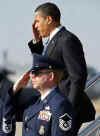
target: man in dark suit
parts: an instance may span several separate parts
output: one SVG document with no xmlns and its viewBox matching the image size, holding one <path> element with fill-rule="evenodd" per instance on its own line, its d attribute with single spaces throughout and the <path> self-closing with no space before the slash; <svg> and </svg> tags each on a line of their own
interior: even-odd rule
<svg viewBox="0 0 100 136">
<path fill-rule="evenodd" d="M 90 100 L 84 91 L 85 86 L 87 78 L 87 68 L 84 56 L 82 45 L 79 39 L 74 34 L 70 32 L 64 27 L 60 24 L 60 18 L 61 16 L 59 8 L 56 5 L 52 3 L 44 3 L 36 8 L 34 15 L 34 20 L 32 24 L 33 36 L 33 40 L 31 40 L 28 44 L 30 49 L 32 53 L 36 53 L 48 56 L 52 58 L 54 58 L 60 61 L 62 61 L 65 66 L 64 72 L 63 73 L 63 77 L 59 85 L 60 90 L 67 96 L 72 104 L 76 117 L 76 121 L 77 121 L 75 130 L 74 130 L 76 135 L 83 122 L 87 122 L 95 119 L 95 110 Z M 47 45 L 43 45 L 43 43 L 42 38 L 46 38 L 44 37 L 49 37 L 49 41 Z"/>
</svg>

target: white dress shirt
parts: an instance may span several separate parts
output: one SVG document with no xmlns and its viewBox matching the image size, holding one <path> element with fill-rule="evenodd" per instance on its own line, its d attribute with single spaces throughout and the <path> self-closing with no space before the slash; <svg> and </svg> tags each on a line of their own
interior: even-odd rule
<svg viewBox="0 0 100 136">
<path fill-rule="evenodd" d="M 45 55 L 46 50 L 49 43 L 52 38 L 61 30 L 63 26 L 60 25 L 60 26 L 56 28 L 51 32 L 49 37 L 44 38 L 44 42 L 46 39 L 46 43 L 45 41 L 44 43 L 43 46 L 44 44 L 44 48 L 42 54 L 43 55 Z"/>
</svg>

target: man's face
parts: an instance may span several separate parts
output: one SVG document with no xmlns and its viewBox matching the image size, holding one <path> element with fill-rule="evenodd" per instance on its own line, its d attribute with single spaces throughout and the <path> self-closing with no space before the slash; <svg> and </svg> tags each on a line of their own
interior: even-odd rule
<svg viewBox="0 0 100 136">
<path fill-rule="evenodd" d="M 41 12 L 35 12 L 34 17 L 34 22 L 35 26 L 34 24 L 35 28 L 39 34 L 40 37 L 45 37 L 49 36 L 50 32 L 50 22 L 48 16 L 45 16 L 41 15 Z"/>
<path fill-rule="evenodd" d="M 36 90 L 46 89 L 49 83 L 49 81 L 50 77 L 49 79 L 50 75 L 49 77 L 50 72 L 47 70 L 38 70 L 40 71 L 36 71 L 36 73 L 32 73 L 32 84 L 33 88 L 38 89 Z"/>
</svg>

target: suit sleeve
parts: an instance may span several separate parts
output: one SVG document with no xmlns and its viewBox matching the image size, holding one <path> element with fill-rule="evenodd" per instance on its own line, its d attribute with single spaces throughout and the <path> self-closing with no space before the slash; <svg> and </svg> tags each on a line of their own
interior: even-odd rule
<svg viewBox="0 0 100 136">
<path fill-rule="evenodd" d="M 82 46 L 79 40 L 76 36 L 73 35 L 71 36 L 65 40 L 63 40 L 62 45 L 63 58 L 65 65 L 66 69 L 67 69 L 70 82 L 70 87 L 69 96 L 68 96 L 70 101 L 71 101 L 73 107 L 75 108 L 77 106 L 79 99 L 80 99 L 85 87 L 87 76 L 87 69 L 83 51 Z"/>
<path fill-rule="evenodd" d="M 41 41 L 36 43 L 35 45 L 33 42 L 33 40 L 31 40 L 30 42 L 29 40 L 28 46 L 32 54 L 35 53 L 42 54 L 43 48 L 43 44 L 41 39 Z"/>
</svg>

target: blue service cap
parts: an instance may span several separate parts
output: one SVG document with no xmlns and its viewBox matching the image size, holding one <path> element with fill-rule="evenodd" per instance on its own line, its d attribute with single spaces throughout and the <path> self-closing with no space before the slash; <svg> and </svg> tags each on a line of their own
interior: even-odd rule
<svg viewBox="0 0 100 136">
<path fill-rule="evenodd" d="M 61 62 L 46 56 L 44 56 L 37 54 L 34 53 L 33 56 L 33 62 L 32 67 L 30 71 L 32 70 L 35 71 L 42 69 L 54 69 L 63 70 L 64 68 L 64 64 Z"/>
</svg>

